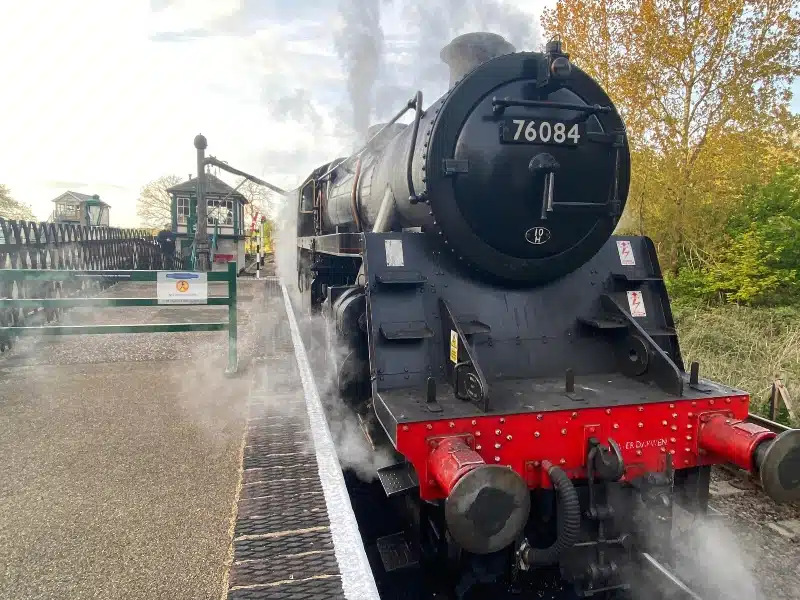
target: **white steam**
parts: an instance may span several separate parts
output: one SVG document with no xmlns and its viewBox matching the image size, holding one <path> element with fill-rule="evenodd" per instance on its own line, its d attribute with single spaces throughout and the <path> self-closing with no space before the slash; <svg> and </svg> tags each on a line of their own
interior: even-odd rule
<svg viewBox="0 0 800 600">
<path fill-rule="evenodd" d="M 298 254 L 296 229 L 297 225 L 298 196 L 291 192 L 281 199 L 275 224 L 273 244 L 277 274 L 286 286 L 293 303 L 298 324 L 301 330 L 310 331 L 309 345 L 306 349 L 311 369 L 316 377 L 319 395 L 325 407 L 328 424 L 336 448 L 339 461 L 343 468 L 350 469 L 362 479 L 368 481 L 374 478 L 378 468 L 391 464 L 394 460 L 390 452 L 373 450 L 368 441 L 358 417 L 337 395 L 334 364 L 340 364 L 348 352 L 347 348 L 335 344 L 332 336 L 325 335 L 327 324 L 322 316 L 308 314 L 302 307 L 302 296 L 297 285 L 298 278 L 297 265 Z"/>
<path fill-rule="evenodd" d="M 751 600 L 765 600 L 753 575 L 755 567 L 755 556 L 748 551 L 730 528 L 719 520 L 685 517 L 691 519 L 689 523 L 682 526 L 683 532 L 675 537 L 676 549 L 679 554 L 679 573 L 687 582 L 705 600 L 726 600 L 732 598 L 739 598 Z"/>
<path fill-rule="evenodd" d="M 339 11 L 344 24 L 335 36 L 334 44 L 337 52 L 345 67 L 347 75 L 347 86 L 352 108 L 353 129 L 360 140 L 364 141 L 373 111 L 373 88 L 379 77 L 382 65 L 384 37 L 381 22 L 380 0 L 339 0 Z"/>
<path fill-rule="evenodd" d="M 369 127 L 397 113 L 416 90 L 422 90 L 430 105 L 448 89 L 448 68 L 440 58 L 440 51 L 457 36 L 472 31 L 490 31 L 502 36 L 519 49 L 536 50 L 541 44 L 539 29 L 532 15 L 503 0 L 339 0 L 338 9 L 339 24 L 334 35 L 334 46 L 345 74 L 350 107 L 341 116 L 338 131 L 353 131 L 357 138 L 355 145 L 359 145 Z"/>
</svg>

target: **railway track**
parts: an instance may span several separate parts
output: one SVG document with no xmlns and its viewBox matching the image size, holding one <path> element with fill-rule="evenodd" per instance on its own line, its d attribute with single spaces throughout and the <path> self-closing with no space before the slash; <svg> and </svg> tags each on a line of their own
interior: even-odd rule
<svg viewBox="0 0 800 600">
<path fill-rule="evenodd" d="M 764 427 L 778 434 L 782 433 L 792 428 L 768 419 L 764 417 L 751 413 L 748 416 L 747 421 Z"/>
<path fill-rule="evenodd" d="M 702 600 L 720 600 L 730 598 L 744 598 L 755 600 L 800 600 L 800 503 L 786 504 L 776 503 L 765 494 L 758 478 L 734 465 L 721 464 L 712 469 L 710 494 L 707 519 L 697 518 L 687 514 L 676 516 L 675 536 L 682 541 L 678 549 L 681 555 L 676 571 L 681 578 Z M 766 428 L 779 435 L 791 428 L 761 416 L 750 413 L 746 421 Z"/>
</svg>

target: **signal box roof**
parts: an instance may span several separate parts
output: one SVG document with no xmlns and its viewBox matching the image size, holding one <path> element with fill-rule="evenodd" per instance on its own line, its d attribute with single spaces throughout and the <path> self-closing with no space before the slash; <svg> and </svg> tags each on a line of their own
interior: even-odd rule
<svg viewBox="0 0 800 600">
<path fill-rule="evenodd" d="M 244 196 L 229 185 L 214 175 L 207 172 L 206 177 L 206 194 L 225 196 L 229 195 L 230 198 L 234 198 L 243 204 L 248 204 L 247 200 Z M 196 194 L 197 177 L 194 177 L 178 184 L 167 189 L 167 192 L 174 194 L 184 193 L 192 196 Z"/>
</svg>

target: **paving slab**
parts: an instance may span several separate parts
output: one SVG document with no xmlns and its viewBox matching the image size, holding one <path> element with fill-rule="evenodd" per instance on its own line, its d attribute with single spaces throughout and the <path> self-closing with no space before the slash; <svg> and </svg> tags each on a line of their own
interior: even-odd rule
<svg viewBox="0 0 800 600">
<path fill-rule="evenodd" d="M 246 419 L 245 405 L 252 383 L 251 371 L 258 369 L 267 345 L 264 281 L 239 280 L 240 376 L 224 378 L 227 355 L 227 332 L 60 336 L 22 339 L 0 357 L 0 574 L 0 598 L 17 599 L 219 599 L 226 588 L 231 552 L 231 533 Z M 71 310 L 60 322 L 70 324 L 225 320 L 226 307 L 180 307 Z M 102 295 L 122 297 L 155 296 L 155 284 L 120 283 Z"/>
</svg>

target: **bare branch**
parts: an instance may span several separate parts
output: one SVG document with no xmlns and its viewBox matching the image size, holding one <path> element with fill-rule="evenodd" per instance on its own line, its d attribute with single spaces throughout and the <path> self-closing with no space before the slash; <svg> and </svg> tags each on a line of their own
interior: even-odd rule
<svg viewBox="0 0 800 600">
<path fill-rule="evenodd" d="M 167 189 L 181 182 L 181 178 L 174 175 L 167 175 L 150 182 L 142 188 L 137 204 L 137 214 L 143 226 L 151 228 L 171 228 L 172 216 L 172 210 L 171 197 Z"/>
<path fill-rule="evenodd" d="M 0 183 L 0 217 L 7 219 L 14 220 L 34 221 L 35 217 L 32 212 L 29 206 L 22 203 L 13 198 L 8 187 Z"/>
</svg>

